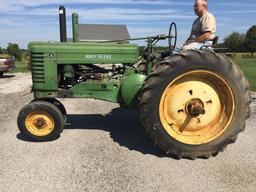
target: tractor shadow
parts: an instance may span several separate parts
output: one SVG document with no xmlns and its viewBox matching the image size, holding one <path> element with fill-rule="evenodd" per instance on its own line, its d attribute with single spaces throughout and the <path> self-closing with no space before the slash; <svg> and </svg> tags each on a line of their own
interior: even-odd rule
<svg viewBox="0 0 256 192">
<path fill-rule="evenodd" d="M 150 154 L 159 157 L 166 157 L 166 155 L 159 149 L 153 146 L 150 140 L 145 136 L 144 131 L 139 122 L 138 114 L 135 110 L 119 108 L 114 108 L 109 114 L 103 115 L 87 114 L 83 115 L 79 114 L 79 115 L 74 114 L 68 115 L 68 120 L 67 118 L 68 125 L 66 125 L 65 129 L 87 129 L 94 130 L 92 129 L 102 130 L 106 131 L 110 133 L 110 137 L 121 146 L 128 148 L 130 150 L 134 150 L 142 153 L 143 154 Z"/>
<path fill-rule="evenodd" d="M 9 74 L 5 74 L 2 76 L 0 76 L 0 80 L 1 79 L 14 78 L 15 76 L 16 75 Z"/>
</svg>

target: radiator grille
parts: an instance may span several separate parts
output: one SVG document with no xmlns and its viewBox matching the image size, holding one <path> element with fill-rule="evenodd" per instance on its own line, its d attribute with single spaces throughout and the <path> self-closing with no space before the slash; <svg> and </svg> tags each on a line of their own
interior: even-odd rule
<svg viewBox="0 0 256 192">
<path fill-rule="evenodd" d="M 45 83 L 45 79 L 44 62 L 44 54 L 42 53 L 32 53 L 31 56 L 31 62 L 32 78 L 34 83 Z"/>
</svg>

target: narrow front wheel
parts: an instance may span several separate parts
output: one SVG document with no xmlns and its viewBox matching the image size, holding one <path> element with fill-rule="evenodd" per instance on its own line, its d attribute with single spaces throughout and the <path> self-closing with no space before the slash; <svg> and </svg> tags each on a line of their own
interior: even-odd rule
<svg viewBox="0 0 256 192">
<path fill-rule="evenodd" d="M 24 136 L 30 140 L 37 141 L 46 141 L 53 140 L 57 138 L 58 138 L 64 127 L 65 123 L 64 117 L 60 110 L 54 105 L 48 102 L 42 101 L 35 101 L 23 107 L 20 111 L 18 115 L 17 121 L 18 127 L 20 131 Z"/>
</svg>

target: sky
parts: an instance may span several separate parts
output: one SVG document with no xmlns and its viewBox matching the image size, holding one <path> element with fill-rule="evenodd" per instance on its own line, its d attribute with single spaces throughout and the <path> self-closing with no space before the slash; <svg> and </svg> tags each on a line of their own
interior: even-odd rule
<svg viewBox="0 0 256 192">
<path fill-rule="evenodd" d="M 128 30 L 132 38 L 161 34 L 167 34 L 171 22 L 176 22 L 178 29 L 178 45 L 180 45 L 186 40 L 190 33 L 192 22 L 196 17 L 193 10 L 194 0 L 61 0 L 57 1 L 49 0 L 0 0 L 0 47 L 4 48 L 10 43 L 18 43 L 21 48 L 27 48 L 27 44 L 32 41 L 59 41 L 59 30 L 58 9 L 60 5 L 65 5 L 67 13 L 67 23 L 68 37 L 72 37 L 71 20 L 71 14 L 76 11 L 79 15 L 79 22 L 83 24 L 123 24 L 127 25 Z M 256 0 L 208 0 L 209 6 L 209 11 L 215 15 L 217 22 L 217 33 L 221 42 L 228 35 L 234 31 L 245 33 L 251 25 L 256 25 Z M 143 45 L 145 41 L 135 43 Z M 166 41 L 159 44 L 162 45 L 167 45 Z"/>
</svg>

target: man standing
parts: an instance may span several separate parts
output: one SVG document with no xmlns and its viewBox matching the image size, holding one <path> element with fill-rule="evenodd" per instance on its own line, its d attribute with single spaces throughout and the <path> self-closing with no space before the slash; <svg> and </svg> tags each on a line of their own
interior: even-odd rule
<svg viewBox="0 0 256 192">
<path fill-rule="evenodd" d="M 209 40 L 213 40 L 215 36 L 216 28 L 216 21 L 214 15 L 208 12 L 208 4 L 207 0 L 196 0 L 194 6 L 194 11 L 197 16 L 198 16 L 194 22 L 192 26 L 191 34 L 186 42 L 183 47 L 183 50 L 195 49 L 199 49 Z"/>
</svg>

